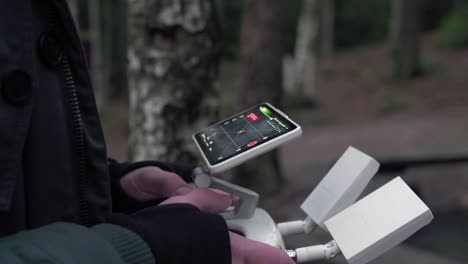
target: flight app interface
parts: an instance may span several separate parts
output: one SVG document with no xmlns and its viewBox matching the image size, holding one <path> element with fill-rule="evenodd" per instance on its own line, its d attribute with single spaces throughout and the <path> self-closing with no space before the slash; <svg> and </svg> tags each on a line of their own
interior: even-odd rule
<svg viewBox="0 0 468 264">
<path fill-rule="evenodd" d="M 215 165 L 229 158 L 239 154 L 264 143 L 289 131 L 293 130 L 297 127 L 287 119 L 266 104 L 263 104 L 246 111 L 230 119 L 224 121 L 202 131 L 196 134 L 195 137 L 202 149 L 210 164 Z"/>
</svg>

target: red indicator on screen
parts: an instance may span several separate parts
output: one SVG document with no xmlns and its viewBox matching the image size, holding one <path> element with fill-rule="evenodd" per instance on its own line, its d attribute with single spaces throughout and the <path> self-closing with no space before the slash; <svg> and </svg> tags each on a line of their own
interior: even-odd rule
<svg viewBox="0 0 468 264">
<path fill-rule="evenodd" d="M 251 147 L 257 144 L 257 141 L 253 141 L 249 143 L 246 145 L 249 147 Z"/>
<path fill-rule="evenodd" d="M 251 113 L 247 115 L 247 119 L 252 123 L 254 123 L 258 121 L 259 119 L 260 121 L 260 117 L 254 113 Z"/>
</svg>

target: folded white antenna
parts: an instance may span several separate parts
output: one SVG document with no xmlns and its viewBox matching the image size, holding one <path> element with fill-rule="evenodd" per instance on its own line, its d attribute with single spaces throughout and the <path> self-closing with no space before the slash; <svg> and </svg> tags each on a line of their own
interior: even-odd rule
<svg viewBox="0 0 468 264">
<path fill-rule="evenodd" d="M 300 248 L 286 251 L 297 263 L 302 263 L 317 260 L 330 260 L 341 252 L 350 264 L 365 264 L 376 258 L 402 242 L 417 231 L 432 221 L 433 216 L 431 211 L 400 177 L 396 178 L 390 182 L 353 204 L 359 196 L 378 169 L 379 165 L 375 160 L 350 146 L 301 206 L 308 216 L 305 221 L 298 221 L 276 224 L 266 211 L 257 208 L 253 210 L 252 217 L 243 219 L 233 219 L 226 221 L 231 230 L 237 230 L 248 238 L 272 245 L 284 249 L 283 236 L 292 234 L 309 232 L 318 225 L 329 231 L 334 240 L 326 244 Z"/>
<path fill-rule="evenodd" d="M 400 177 L 398 177 L 325 222 L 327 228 L 343 254 L 350 264 L 362 264 L 367 263 L 399 244 L 432 221 L 433 215 L 431 211 Z"/>
<path fill-rule="evenodd" d="M 303 203 L 300 208 L 309 216 L 303 221 L 295 221 L 278 224 L 278 228 L 283 236 L 304 233 L 309 233 L 314 230 L 317 225 L 326 230 L 324 222 L 354 203 L 358 198 L 378 170 L 379 164 L 376 160 L 364 153 L 352 147 L 347 149 Z"/>
</svg>

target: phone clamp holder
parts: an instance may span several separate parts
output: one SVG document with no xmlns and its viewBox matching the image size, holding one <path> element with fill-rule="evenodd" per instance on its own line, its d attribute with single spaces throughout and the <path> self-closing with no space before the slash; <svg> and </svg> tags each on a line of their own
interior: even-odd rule
<svg viewBox="0 0 468 264">
<path fill-rule="evenodd" d="M 221 214 L 226 220 L 235 219 L 249 219 L 253 217 L 256 209 L 258 205 L 259 194 L 251 190 L 242 187 L 217 178 L 210 176 L 206 168 L 198 167 L 193 170 L 192 175 L 192 179 L 197 187 L 201 187 L 217 189 L 225 192 L 233 194 L 239 197 L 239 201 L 236 207 Z"/>
</svg>

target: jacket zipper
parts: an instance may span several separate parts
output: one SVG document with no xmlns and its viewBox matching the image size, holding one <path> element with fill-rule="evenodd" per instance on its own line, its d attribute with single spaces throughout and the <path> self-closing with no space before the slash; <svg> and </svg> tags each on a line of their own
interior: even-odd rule
<svg viewBox="0 0 468 264">
<path fill-rule="evenodd" d="M 86 172 L 85 145 L 83 125 L 79 103 L 74 79 L 69 60 L 67 55 L 64 55 L 62 63 L 63 74 L 69 102 L 71 108 L 72 124 L 75 143 L 75 149 L 77 156 L 77 161 L 79 180 L 79 195 L 80 223 L 86 226 L 89 226 L 89 205 L 86 199 L 86 192 L 88 184 L 88 180 L 86 176 Z"/>
<path fill-rule="evenodd" d="M 89 204 L 86 198 L 87 194 L 88 180 L 86 174 L 86 159 L 85 157 L 86 153 L 84 131 L 79 102 L 74 78 L 69 58 L 64 49 L 64 52 L 61 64 L 64 81 L 71 112 L 73 134 L 74 140 L 74 150 L 77 158 L 76 162 L 79 180 L 79 223 L 86 226 L 89 226 Z M 59 32 L 58 27 L 58 22 L 59 22 L 57 10 L 50 4 L 50 12 L 48 12 L 48 25 L 53 32 L 58 35 Z"/>
</svg>

